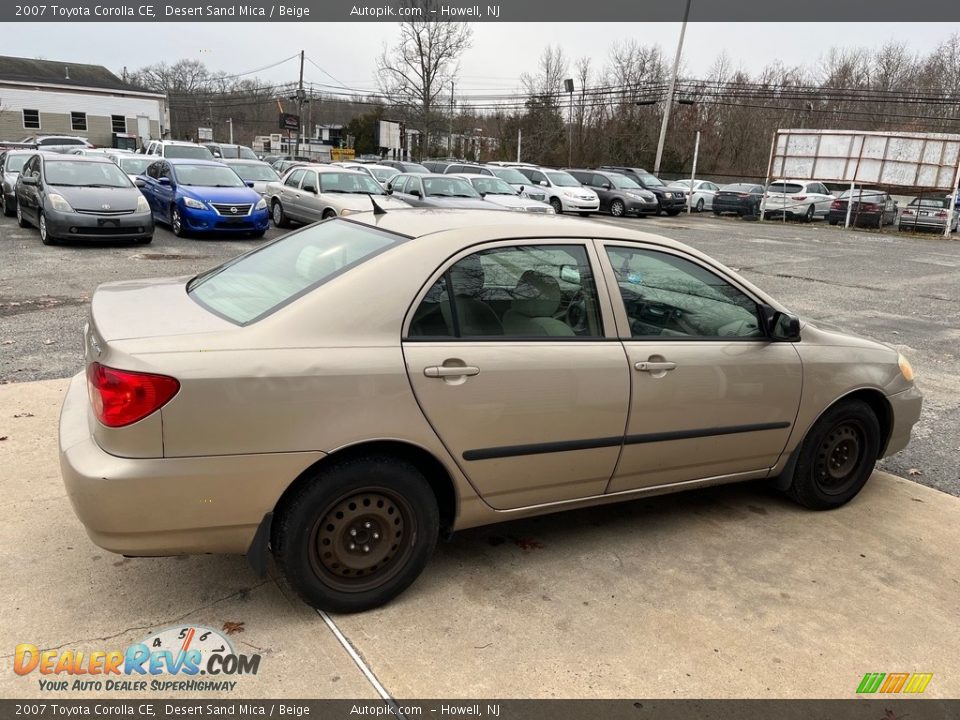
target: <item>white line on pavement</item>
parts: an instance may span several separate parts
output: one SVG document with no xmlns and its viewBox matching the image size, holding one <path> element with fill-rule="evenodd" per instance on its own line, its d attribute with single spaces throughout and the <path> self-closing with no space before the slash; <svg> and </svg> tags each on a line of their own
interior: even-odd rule
<svg viewBox="0 0 960 720">
<path fill-rule="evenodd" d="M 317 610 L 318 614 L 322 619 L 351 658 L 381 697 L 392 708 L 394 716 L 407 720 L 390 694 L 379 681 L 376 676 L 328 614 L 324 611 Z"/>
</svg>

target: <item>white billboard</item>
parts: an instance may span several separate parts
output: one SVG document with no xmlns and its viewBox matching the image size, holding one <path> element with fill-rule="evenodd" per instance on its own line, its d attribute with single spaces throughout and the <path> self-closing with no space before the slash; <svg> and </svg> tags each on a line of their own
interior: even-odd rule
<svg viewBox="0 0 960 720">
<path fill-rule="evenodd" d="M 768 178 L 790 178 L 908 188 L 955 191 L 960 163 L 960 138 L 958 134 L 829 130 L 783 129 L 776 131 L 771 152 Z"/>
<path fill-rule="evenodd" d="M 377 146 L 382 149 L 394 150 L 398 150 L 402 149 L 400 127 L 400 123 L 391 121 L 386 121 L 380 120 L 377 125 Z"/>
</svg>

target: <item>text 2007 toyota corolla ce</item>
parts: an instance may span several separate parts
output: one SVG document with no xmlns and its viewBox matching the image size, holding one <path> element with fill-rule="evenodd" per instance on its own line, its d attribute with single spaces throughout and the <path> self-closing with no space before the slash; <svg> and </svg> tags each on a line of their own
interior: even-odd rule
<svg viewBox="0 0 960 720">
<path fill-rule="evenodd" d="M 95 544 L 131 556 L 243 552 L 261 572 L 270 552 L 303 599 L 321 609 L 355 612 L 385 603 L 409 586 L 422 571 L 441 533 L 509 519 L 715 484 L 767 477 L 807 508 L 828 509 L 845 504 L 864 486 L 878 458 L 904 448 L 922 407 L 909 362 L 890 347 L 801 321 L 760 289 L 694 249 L 655 235 L 577 220 L 506 212 L 408 209 L 338 218 L 311 225 L 196 277 L 108 283 L 96 290 L 85 338 L 87 368 L 70 385 L 60 421 L 61 468 L 72 504 Z"/>
</svg>

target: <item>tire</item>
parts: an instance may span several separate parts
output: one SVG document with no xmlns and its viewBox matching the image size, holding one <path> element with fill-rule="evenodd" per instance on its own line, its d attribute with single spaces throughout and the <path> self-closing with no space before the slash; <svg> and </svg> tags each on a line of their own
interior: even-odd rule
<svg viewBox="0 0 960 720">
<path fill-rule="evenodd" d="M 322 220 L 326 220 L 337 216 L 336 210 L 328 209 L 323 212 L 322 216 Z"/>
<path fill-rule="evenodd" d="M 667 210 L 666 213 L 669 216 L 674 217 L 679 215 L 681 211 L 682 210 L 672 209 L 671 210 Z"/>
<path fill-rule="evenodd" d="M 700 198 L 697 202 L 695 206 L 695 211 L 698 213 L 702 213 L 704 209 L 704 199 Z"/>
<path fill-rule="evenodd" d="M 718 217 L 722 215 L 721 211 L 717 210 L 712 210 L 713 214 Z"/>
<path fill-rule="evenodd" d="M 43 244 L 48 246 L 56 244 L 56 239 L 51 236 L 47 228 L 46 219 L 41 211 L 38 215 L 38 227 L 40 234 L 40 239 Z"/>
<path fill-rule="evenodd" d="M 30 227 L 30 224 L 23 215 L 22 208 L 18 202 L 15 212 L 17 220 L 18 226 L 22 228 L 26 228 Z"/>
<path fill-rule="evenodd" d="M 879 421 L 870 406 L 860 400 L 852 399 L 839 402 L 827 410 L 809 431 L 802 444 L 798 461 L 787 494 L 798 503 L 811 509 L 824 510 L 840 507 L 857 495 L 870 477 L 879 454 L 881 438 Z"/>
<path fill-rule="evenodd" d="M 579 215 L 582 217 L 587 218 L 585 217 L 590 217 L 591 213 L 592 212 L 579 212 Z"/>
<path fill-rule="evenodd" d="M 135 242 L 136 244 L 145 245 L 152 243 L 153 238 L 152 234 L 150 237 L 142 238 L 137 239 Z"/>
<path fill-rule="evenodd" d="M 279 200 L 273 202 L 271 213 L 271 217 L 275 226 L 279 228 L 284 228 L 289 226 L 289 221 Z"/>
<path fill-rule="evenodd" d="M 256 239 L 262 238 L 265 234 L 265 230 L 261 231 L 256 231 L 251 233 L 249 237 Z"/>
<path fill-rule="evenodd" d="M 563 209 L 561 201 L 557 197 L 553 197 L 549 199 L 549 204 L 553 207 L 555 214 L 559 215 L 563 213 Z"/>
<path fill-rule="evenodd" d="M 11 208 L 10 204 L 7 200 L 6 194 L 2 192 L 2 196 L 0 196 L 0 200 L 2 203 L 3 215 L 9 217 L 15 215 L 15 209 Z"/>
<path fill-rule="evenodd" d="M 828 221 L 831 226 L 837 226 L 839 222 L 839 220 L 835 219 L 829 219 Z"/>
<path fill-rule="evenodd" d="M 809 223 L 813 221 L 815 213 L 815 205 L 811 204 L 808 208 L 804 216 L 804 222 Z"/>
<path fill-rule="evenodd" d="M 176 237 L 184 237 L 186 234 L 184 227 L 183 228 L 182 216 L 178 207 L 175 205 L 171 208 L 170 219 L 170 224 L 171 230 Z"/>
<path fill-rule="evenodd" d="M 626 211 L 625 206 L 622 200 L 616 199 L 611 202 L 610 207 L 610 212 L 612 216 L 617 217 L 623 217 Z"/>
<path fill-rule="evenodd" d="M 333 612 L 360 612 L 383 605 L 402 593 L 419 576 L 434 550 L 439 533 L 439 512 L 436 499 L 423 474 L 413 465 L 393 457 L 371 456 L 343 461 L 320 471 L 279 506 L 272 530 L 271 547 L 277 563 L 294 589 L 306 603 L 318 609 Z"/>
</svg>

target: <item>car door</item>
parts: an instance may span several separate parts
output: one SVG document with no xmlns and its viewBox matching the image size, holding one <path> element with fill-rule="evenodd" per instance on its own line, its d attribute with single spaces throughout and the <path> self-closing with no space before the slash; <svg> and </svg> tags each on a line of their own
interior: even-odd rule
<svg viewBox="0 0 960 720">
<path fill-rule="evenodd" d="M 15 188 L 16 201 L 22 215 L 29 220 L 36 222 L 37 192 L 37 186 L 24 182 L 28 178 L 39 178 L 39 156 L 33 156 L 23 166 Z"/>
<path fill-rule="evenodd" d="M 535 240 L 492 243 L 457 254 L 434 273 L 408 313 L 403 338 L 403 350 L 411 386 L 428 421 L 479 494 L 494 508 L 507 509 L 603 494 L 617 461 L 627 416 L 630 378 L 622 347 L 616 339 L 610 305 L 604 285 L 595 277 L 596 249 L 582 240 Z"/>
<path fill-rule="evenodd" d="M 604 272 L 614 305 L 632 376 L 631 406 L 622 455 L 608 493 L 710 478 L 764 477 L 783 452 L 798 411 L 802 381 L 802 367 L 793 343 L 769 341 L 759 327 L 758 304 L 719 270 L 681 252 L 654 246 L 603 242 Z"/>
<path fill-rule="evenodd" d="M 426 207 L 431 206 L 426 199 L 421 178 L 415 175 L 409 175 L 400 194 L 400 198 L 414 207 Z"/>
<path fill-rule="evenodd" d="M 828 191 L 824 185 L 818 182 L 807 183 L 806 190 L 808 196 L 814 199 L 816 207 L 816 214 L 826 216 L 829 212 L 830 206 L 834 198 Z"/>
<path fill-rule="evenodd" d="M 150 163 L 142 174 L 143 181 L 143 185 L 140 189 L 141 193 L 147 201 L 155 220 L 157 218 L 158 208 L 158 203 L 156 195 L 157 187 L 157 179 L 161 165 L 160 161 Z M 163 220 L 168 219 L 164 217 Z"/>
<path fill-rule="evenodd" d="M 155 191 L 156 195 L 157 210 L 157 214 L 160 219 L 169 222 L 171 210 L 176 201 L 176 179 L 175 172 L 169 162 L 165 161 L 159 162 L 157 182 Z"/>
<path fill-rule="evenodd" d="M 301 194 L 300 185 L 306 171 L 300 167 L 292 170 L 288 173 L 281 186 L 280 193 L 280 201 L 286 215 L 293 220 L 305 222 L 300 206 L 300 196 Z"/>
<path fill-rule="evenodd" d="M 313 222 L 322 219 L 323 211 L 328 205 L 322 194 L 323 190 L 323 173 L 318 179 L 318 173 L 314 170 L 306 170 L 301 181 L 300 195 L 297 200 L 298 204 L 297 208 L 307 222 Z"/>
</svg>

